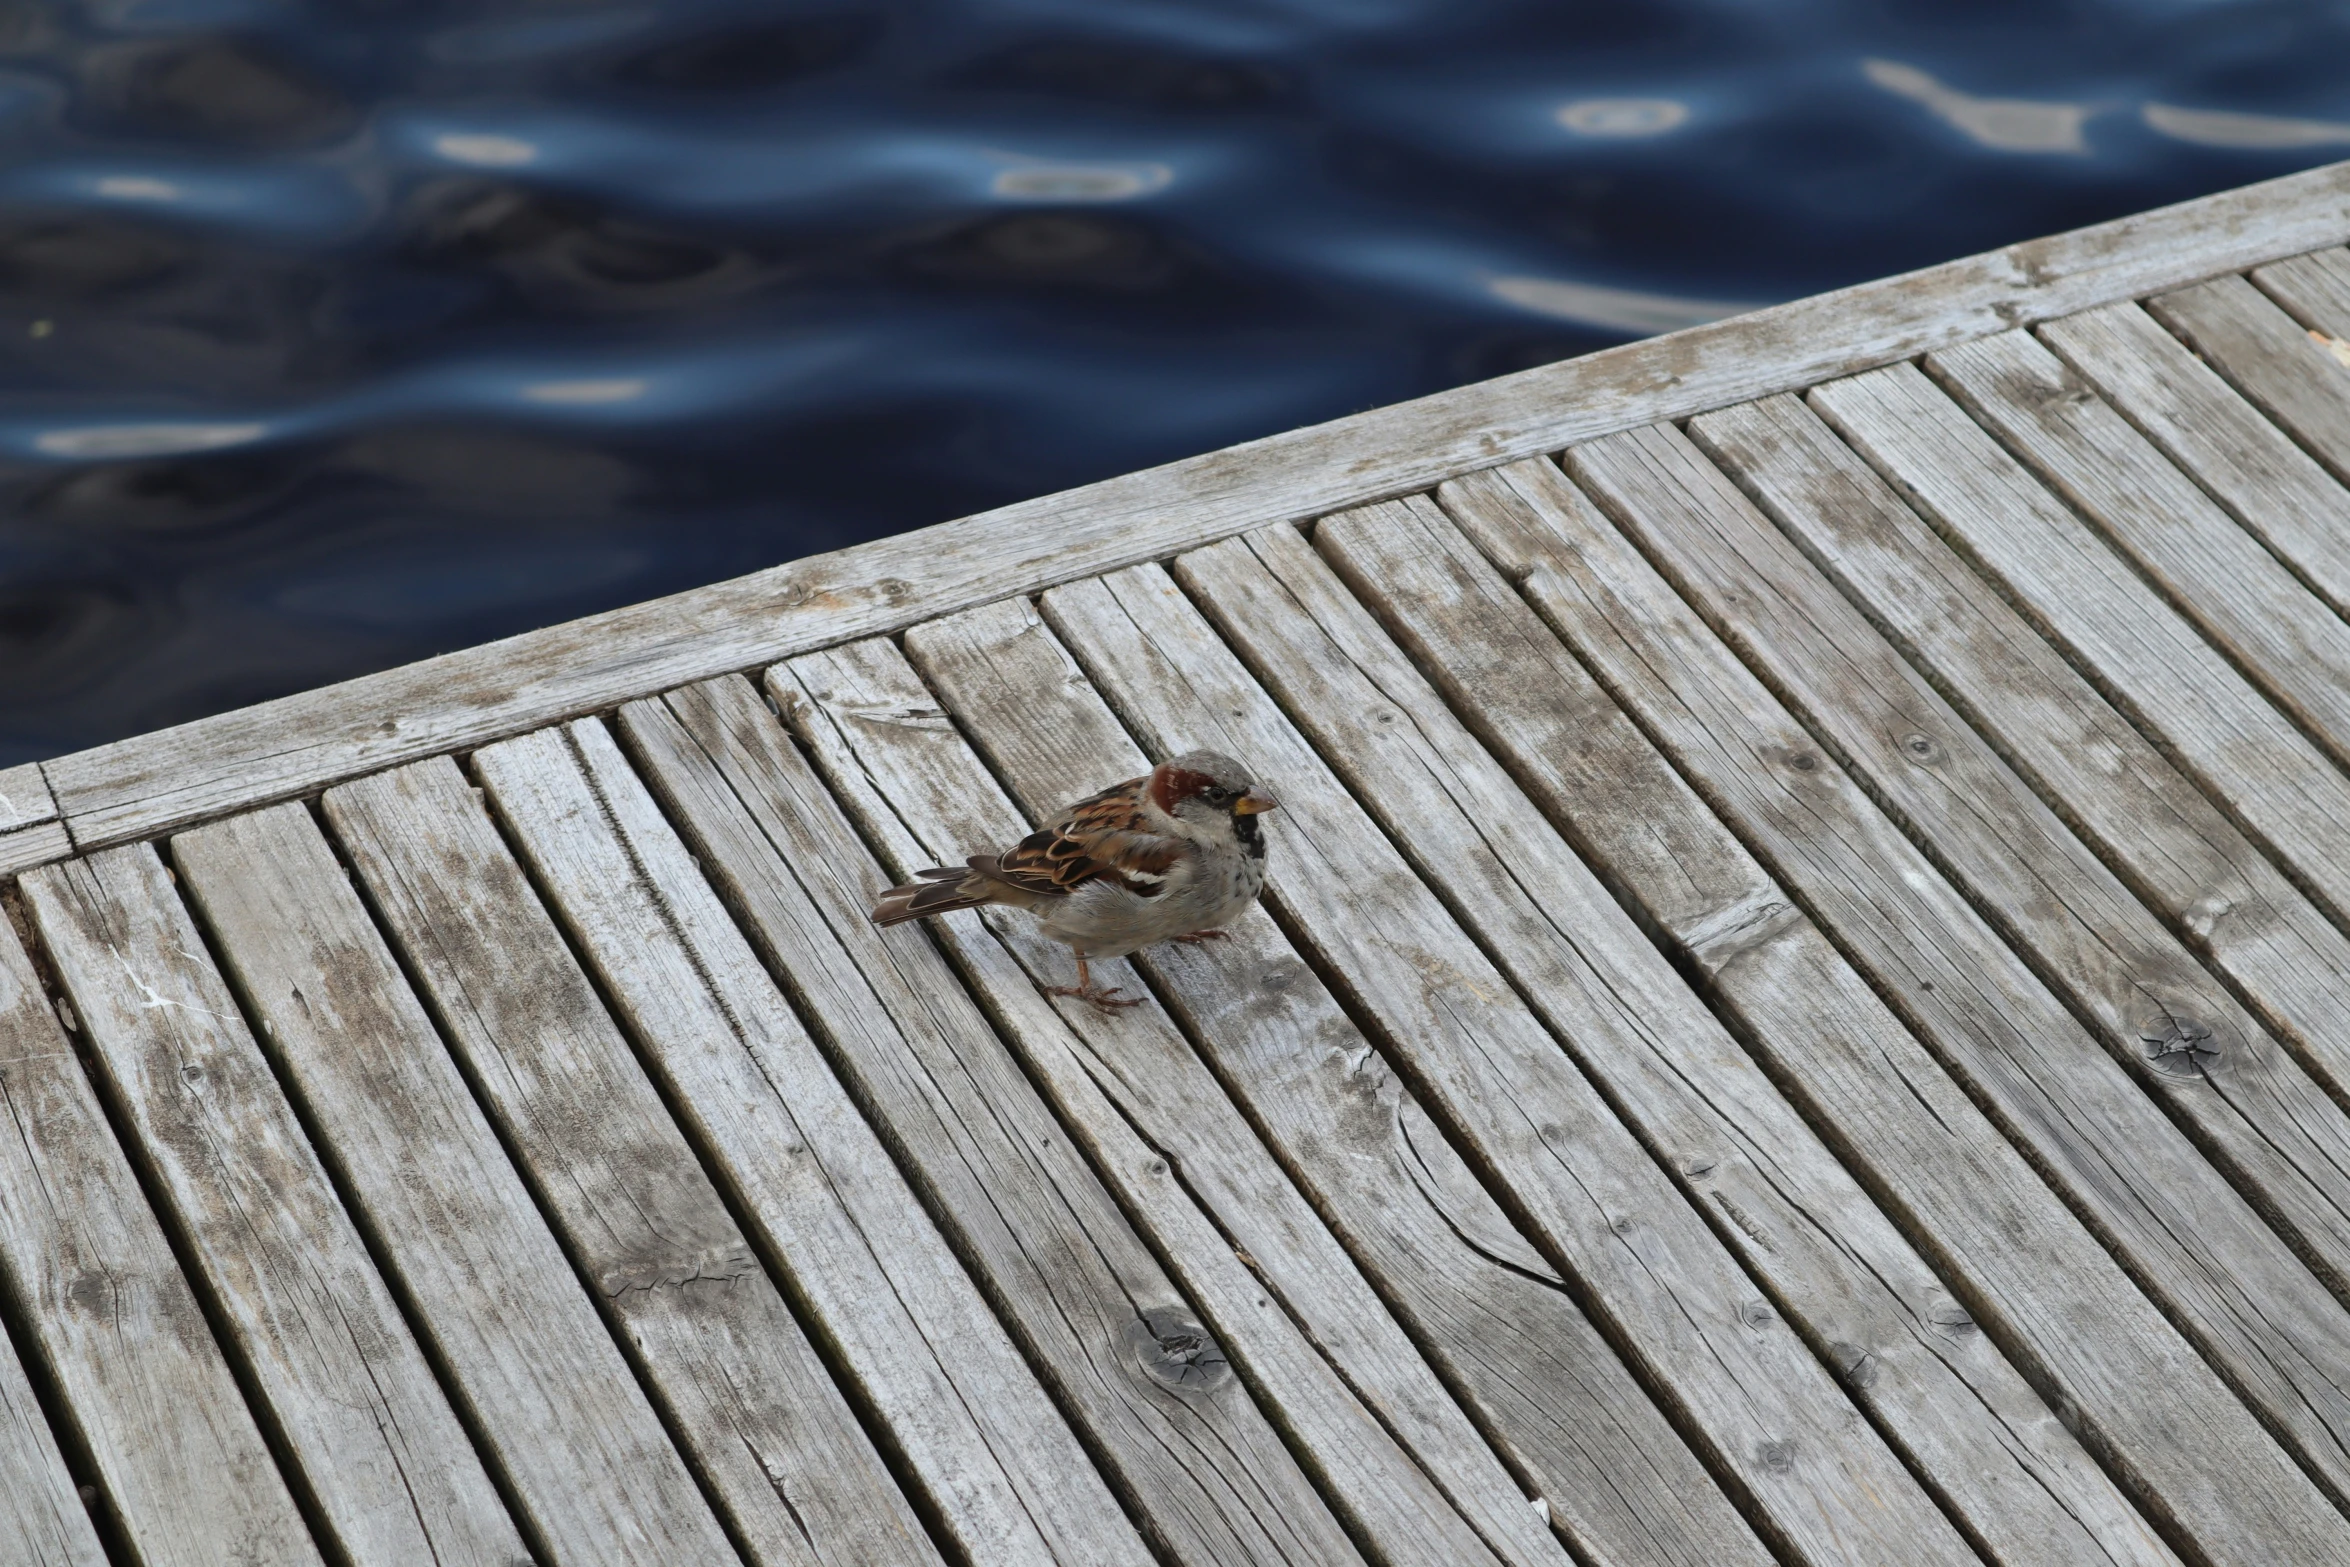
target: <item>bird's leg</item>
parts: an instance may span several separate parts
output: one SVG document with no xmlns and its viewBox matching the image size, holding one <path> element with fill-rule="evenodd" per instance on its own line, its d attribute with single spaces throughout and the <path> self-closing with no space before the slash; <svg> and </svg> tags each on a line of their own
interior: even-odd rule
<svg viewBox="0 0 2350 1567">
<path fill-rule="evenodd" d="M 1108 1011 L 1140 1005 L 1141 997 L 1121 999 L 1122 989 L 1099 989 L 1092 984 L 1086 953 L 1075 953 L 1078 967 L 1078 983 L 1075 987 L 1062 986 L 1046 987 L 1046 993 L 1082 999 Z"/>
<path fill-rule="evenodd" d="M 1200 930 L 1178 934 L 1170 939 L 1179 943 L 1196 944 L 1230 939 L 1228 931 L 1218 928 Z"/>
</svg>

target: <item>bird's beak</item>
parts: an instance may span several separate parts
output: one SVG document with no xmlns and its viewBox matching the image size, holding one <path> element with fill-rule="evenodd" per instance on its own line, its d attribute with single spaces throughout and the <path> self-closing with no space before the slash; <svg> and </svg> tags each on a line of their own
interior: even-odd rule
<svg viewBox="0 0 2350 1567">
<path fill-rule="evenodd" d="M 1252 786 L 1232 807 L 1235 814 L 1252 815 L 1278 808 L 1279 802 L 1276 797 L 1259 787 Z"/>
</svg>

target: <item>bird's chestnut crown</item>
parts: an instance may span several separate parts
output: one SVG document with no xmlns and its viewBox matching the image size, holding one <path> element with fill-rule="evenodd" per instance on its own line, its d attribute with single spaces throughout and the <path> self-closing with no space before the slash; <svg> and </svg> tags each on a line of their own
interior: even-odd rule
<svg viewBox="0 0 2350 1567">
<path fill-rule="evenodd" d="M 1185 804 L 1195 800 L 1241 817 L 1277 808 L 1278 802 L 1269 792 L 1256 785 L 1243 767 L 1229 758 L 1213 752 L 1192 752 L 1172 759 L 1154 768 L 1149 787 L 1152 804 L 1173 815 Z"/>
</svg>

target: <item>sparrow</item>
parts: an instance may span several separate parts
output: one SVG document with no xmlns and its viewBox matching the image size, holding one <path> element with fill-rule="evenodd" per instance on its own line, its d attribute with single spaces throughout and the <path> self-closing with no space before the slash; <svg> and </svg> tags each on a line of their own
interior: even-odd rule
<svg viewBox="0 0 2350 1567">
<path fill-rule="evenodd" d="M 972 854 L 963 867 L 930 868 L 879 895 L 870 916 L 880 927 L 957 910 L 1002 905 L 1029 911 L 1042 921 L 1044 935 L 1071 948 L 1077 961 L 1077 985 L 1046 987 L 1048 993 L 1076 997 L 1106 1008 L 1138 1005 L 1139 999 L 1093 985 L 1087 961 L 1093 957 L 1121 957 L 1159 941 L 1210 941 L 1257 896 L 1265 881 L 1266 847 L 1258 817 L 1279 804 L 1239 762 L 1204 749 L 1185 753 L 1068 806 L 1043 827 L 1000 854 Z"/>
</svg>

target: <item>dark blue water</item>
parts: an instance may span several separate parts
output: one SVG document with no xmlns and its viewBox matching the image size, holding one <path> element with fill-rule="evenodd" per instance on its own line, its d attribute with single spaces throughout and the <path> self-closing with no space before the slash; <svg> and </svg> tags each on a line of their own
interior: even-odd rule
<svg viewBox="0 0 2350 1567">
<path fill-rule="evenodd" d="M 1406 0 L 664 5 L 92 0 L 80 6 L 0 3 L 0 764 L 61 752 L 1369 406 L 2350 155 L 2350 6 L 2276 3 L 1596 4 Z"/>
</svg>

